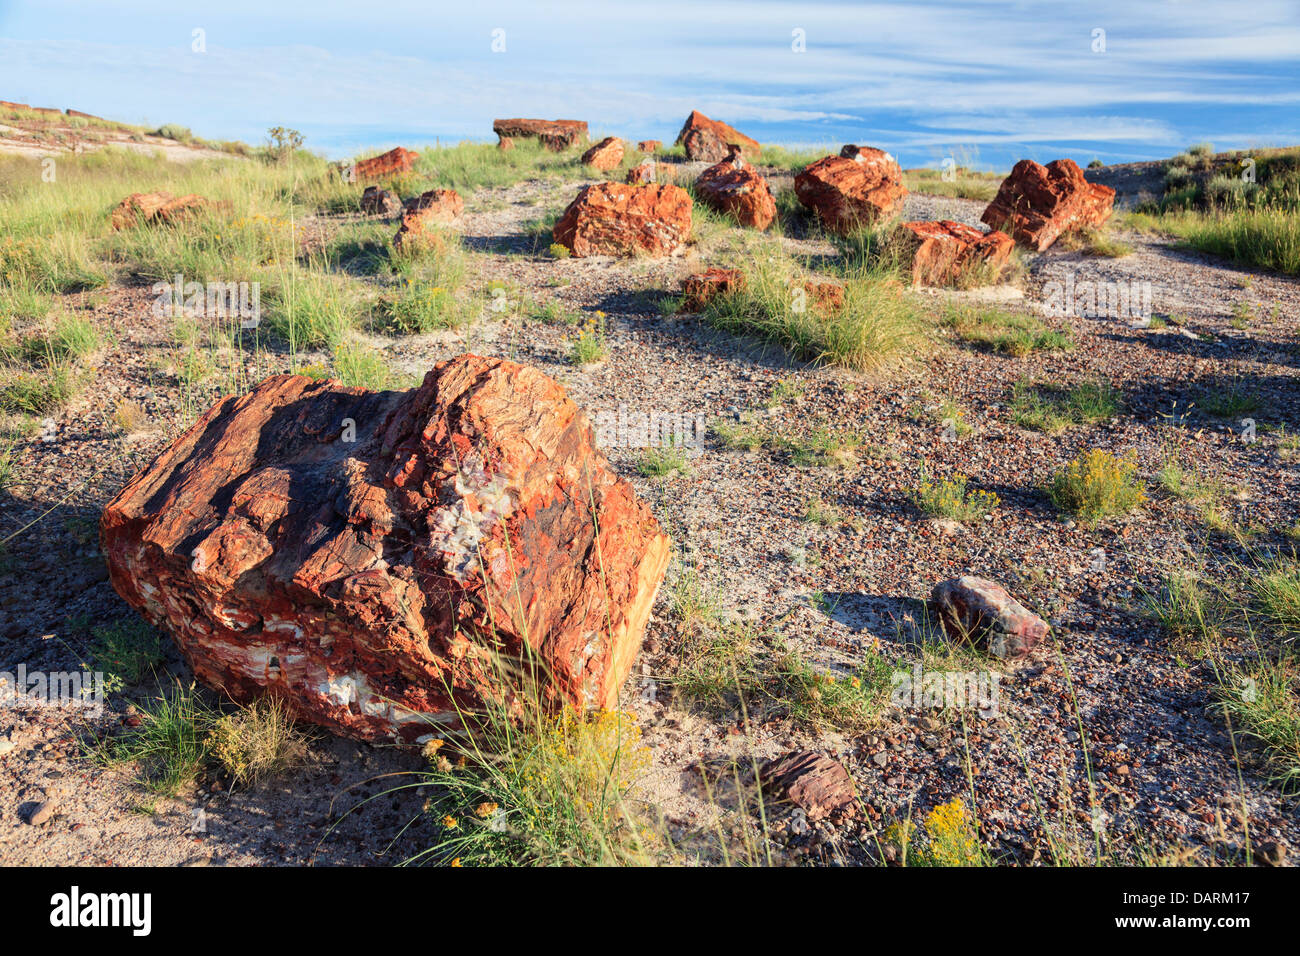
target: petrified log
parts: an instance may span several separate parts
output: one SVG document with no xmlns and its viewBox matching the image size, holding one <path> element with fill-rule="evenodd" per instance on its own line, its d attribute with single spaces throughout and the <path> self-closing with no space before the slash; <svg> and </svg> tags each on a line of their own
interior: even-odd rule
<svg viewBox="0 0 1300 956">
<path fill-rule="evenodd" d="M 982 648 L 998 658 L 1011 659 L 1025 656 L 1044 638 L 1050 629 L 1046 621 L 1026 608 L 998 584 L 978 576 L 964 575 L 938 583 L 932 590 L 930 603 L 946 635 L 952 640 Z"/>
<path fill-rule="evenodd" d="M 357 180 L 382 178 L 410 171 L 419 157 L 420 153 L 397 146 L 392 150 L 375 157 L 357 162 L 352 170 Z"/>
<path fill-rule="evenodd" d="M 769 185 L 753 166 L 745 162 L 739 150 L 733 148 L 726 159 L 704 170 L 697 179 L 695 185 L 696 193 L 703 202 L 718 211 L 731 214 L 740 225 L 765 230 L 776 217 L 777 211 L 775 200 Z"/>
<path fill-rule="evenodd" d="M 605 182 L 583 187 L 553 228 L 554 241 L 568 248 L 574 257 L 601 255 L 622 256 L 644 255 L 655 257 L 671 255 L 681 249 L 690 236 L 692 201 L 686 190 L 674 185 L 630 185 Z"/>
<path fill-rule="evenodd" d="M 856 791 L 850 774 L 839 762 L 827 756 L 810 751 L 789 752 L 766 763 L 760 770 L 760 784 L 779 799 L 784 799 L 804 810 L 809 820 L 815 821 L 823 818 L 842 815 L 851 816 L 856 813 Z"/>
<path fill-rule="evenodd" d="M 697 110 L 693 110 L 686 120 L 676 139 L 676 144 L 684 145 L 689 159 L 718 162 L 725 158 L 727 147 L 735 144 L 746 157 L 757 157 L 761 152 L 761 146 L 757 141 L 723 122 L 714 120 Z"/>
<path fill-rule="evenodd" d="M 1009 233 L 1016 242 L 1040 252 L 1051 246 L 1063 233 L 1101 226 L 1113 212 L 1115 190 L 1107 186 L 1088 182 L 1080 168 L 1071 159 L 1058 159 L 1044 166 L 1031 160 L 1020 160 L 1002 183 L 998 193 L 981 217 L 983 222 Z"/>
<path fill-rule="evenodd" d="M 838 233 L 845 233 L 893 215 L 902 208 L 907 192 L 902 180 L 901 168 L 893 156 L 879 149 L 846 144 L 838 157 L 828 156 L 809 165 L 795 177 L 795 191 L 800 203 L 816 213 L 827 228 Z"/>
<path fill-rule="evenodd" d="M 269 378 L 247 395 L 225 397 L 128 484 L 103 512 L 100 531 L 113 585 L 124 599 L 176 639 L 199 679 L 243 701 L 269 694 L 285 699 L 300 717 L 356 738 L 419 743 L 466 711 L 492 704 L 519 711 L 523 698 L 513 674 L 532 672 L 547 706 L 612 707 L 636 653 L 668 557 L 669 541 L 647 508 L 595 447 L 589 422 L 556 382 L 534 369 L 499 359 L 465 355 L 435 365 L 418 389 L 376 392 L 288 374 Z"/>
<path fill-rule="evenodd" d="M 582 164 L 592 167 L 600 171 L 608 171 L 617 167 L 622 161 L 625 150 L 622 140 L 616 137 L 607 137 L 583 153 L 581 160 Z"/>
<path fill-rule="evenodd" d="M 967 281 L 980 269 L 988 270 L 991 276 L 1000 275 L 1014 247 L 1014 241 L 1007 234 L 997 230 L 986 233 L 970 225 L 950 220 L 905 222 L 900 229 L 901 246 L 911 255 L 912 285 L 951 286 Z"/>
<path fill-rule="evenodd" d="M 494 120 L 493 131 L 501 138 L 538 138 L 547 146 L 558 151 L 588 139 L 588 124 L 584 121 L 559 119 L 553 120 L 518 118 Z"/>
</svg>

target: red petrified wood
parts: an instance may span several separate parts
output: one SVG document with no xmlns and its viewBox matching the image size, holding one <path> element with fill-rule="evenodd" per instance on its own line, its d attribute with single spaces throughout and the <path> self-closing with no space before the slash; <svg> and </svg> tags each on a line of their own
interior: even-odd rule
<svg viewBox="0 0 1300 956">
<path fill-rule="evenodd" d="M 1105 222 L 1112 213 L 1115 190 L 1105 185 L 1089 183 L 1076 163 L 1068 159 L 1059 159 L 1045 166 L 1030 160 L 1019 161 L 1001 185 L 998 194 L 982 215 L 982 221 L 996 228 L 1009 232 L 1016 242 L 1039 251 L 1049 247 L 1065 232 L 1095 227 Z"/>
<path fill-rule="evenodd" d="M 394 245 L 400 248 L 408 242 L 428 240 L 430 236 L 429 227 L 453 222 L 461 215 L 464 205 L 463 199 L 453 189 L 434 189 L 426 192 L 409 203 L 403 216 L 400 228 L 394 239 Z"/>
<path fill-rule="evenodd" d="M 1044 620 L 1024 607 L 999 585 L 983 578 L 966 575 L 937 584 L 931 593 L 931 604 L 949 638 L 983 648 L 995 656 L 1006 659 L 1022 657 L 1029 653 L 1048 632 L 1049 626 Z"/>
<path fill-rule="evenodd" d="M 554 241 L 567 247 L 575 257 L 599 255 L 624 256 L 643 254 L 656 257 L 670 255 L 680 249 L 690 235 L 692 201 L 686 190 L 674 185 L 632 185 L 605 182 L 584 187 L 553 228 Z"/>
<path fill-rule="evenodd" d="M 418 389 L 377 392 L 288 374 L 269 378 L 248 394 L 224 398 L 123 488 L 102 514 L 101 535 L 113 585 L 125 600 L 175 637 L 199 679 L 244 702 L 269 693 L 288 702 L 299 716 L 351 737 L 417 744 L 458 721 L 455 707 L 520 706 L 508 673 L 533 672 L 550 704 L 612 708 L 635 655 L 667 560 L 669 542 L 650 512 L 595 446 L 590 423 L 557 383 L 535 369 L 500 359 L 464 355 L 435 365 Z"/>
<path fill-rule="evenodd" d="M 746 163 L 739 151 L 733 149 L 726 159 L 704 170 L 697 179 L 695 185 L 697 194 L 702 202 L 719 211 L 732 214 L 740 225 L 765 230 L 776 217 L 776 204 L 768 183 L 752 166 Z"/>
<path fill-rule="evenodd" d="M 583 121 L 558 119 L 553 120 L 515 118 L 494 120 L 493 131 L 501 138 L 538 138 L 547 148 L 559 151 L 580 142 L 586 142 L 588 138 L 588 124 Z"/>
<path fill-rule="evenodd" d="M 614 137 L 607 137 L 586 151 L 581 158 L 581 162 L 600 171 L 607 171 L 615 168 L 621 163 L 624 155 L 624 145 L 621 139 Z"/>
<path fill-rule="evenodd" d="M 120 230 L 142 223 L 155 224 L 172 224 L 191 217 L 211 208 L 229 209 L 229 202 L 215 202 L 195 194 L 175 197 L 165 192 L 131 194 L 119 203 L 110 214 L 111 229 Z"/>
<path fill-rule="evenodd" d="M 902 230 L 912 257 L 912 285 L 953 286 L 968 280 L 982 270 L 987 270 L 991 277 L 1000 274 L 1014 247 L 1014 241 L 1007 234 L 996 230 L 986 234 L 974 227 L 956 221 L 945 220 L 902 223 Z"/>
<path fill-rule="evenodd" d="M 827 228 L 838 233 L 844 233 L 895 214 L 901 209 L 908 191 L 903 184 L 901 168 L 892 155 L 879 149 L 846 145 L 838 157 L 828 156 L 809 165 L 795 177 L 795 192 L 801 204 L 814 211 Z"/>
<path fill-rule="evenodd" d="M 711 267 L 704 272 L 688 276 L 683 282 L 683 299 L 681 311 L 688 312 L 702 311 L 712 299 L 719 295 L 730 293 L 744 288 L 744 275 L 739 270 Z"/>
<path fill-rule="evenodd" d="M 700 160 L 715 163 L 724 159 L 731 144 L 737 145 L 746 156 L 755 157 L 761 152 L 760 144 L 724 122 L 711 119 L 699 111 L 691 111 L 675 142 L 684 146 L 687 157 L 692 160 Z"/>
<path fill-rule="evenodd" d="M 830 757 L 810 751 L 789 753 L 768 762 L 760 769 L 760 783 L 777 798 L 787 800 L 803 810 L 811 822 L 827 817 L 851 816 L 856 813 L 856 792 L 851 776 L 843 765 Z"/>
<path fill-rule="evenodd" d="M 400 147 L 397 147 L 390 151 L 373 158 L 357 162 L 353 168 L 355 179 L 361 180 L 382 178 L 411 170 L 420 153 Z"/>
</svg>

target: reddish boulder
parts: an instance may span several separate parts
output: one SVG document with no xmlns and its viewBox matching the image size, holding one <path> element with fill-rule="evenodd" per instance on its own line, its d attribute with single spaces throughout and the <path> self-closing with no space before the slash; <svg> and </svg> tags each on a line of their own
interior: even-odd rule
<svg viewBox="0 0 1300 956">
<path fill-rule="evenodd" d="M 1045 166 L 1030 160 L 1019 161 L 1001 185 L 998 194 L 982 215 L 983 222 L 1009 233 L 1016 242 L 1038 251 L 1047 249 L 1065 232 L 1100 226 L 1112 213 L 1115 190 L 1105 185 L 1089 183 L 1076 163 L 1068 159 L 1059 159 Z"/>
<path fill-rule="evenodd" d="M 360 208 L 363 213 L 371 215 L 397 216 L 403 212 L 403 204 L 396 194 L 391 191 L 372 184 L 365 189 L 360 200 Z"/>
<path fill-rule="evenodd" d="M 1010 659 L 1026 656 L 1046 635 L 1050 627 L 1043 619 L 1023 606 L 999 585 L 980 577 L 965 575 L 935 585 L 931 595 L 931 606 L 948 638 L 982 648 L 999 658 Z"/>
<path fill-rule="evenodd" d="M 463 199 L 452 189 L 434 189 L 425 193 L 407 203 L 399 230 L 394 239 L 394 245 L 399 248 L 411 242 L 429 241 L 432 234 L 428 227 L 452 223 L 461 215 L 464 205 Z"/>
<path fill-rule="evenodd" d="M 807 280 L 803 284 L 804 290 L 811 299 L 814 308 L 824 312 L 838 311 L 844 307 L 845 303 L 844 287 L 832 282 Z"/>
<path fill-rule="evenodd" d="M 964 284 L 984 271 L 997 276 L 1006 265 L 1015 242 L 1002 231 L 982 232 L 976 228 L 960 222 L 944 220 L 903 223 L 900 232 L 905 250 L 911 256 L 913 285 L 954 286 Z"/>
<path fill-rule="evenodd" d="M 758 142 L 725 123 L 711 119 L 698 111 L 691 111 L 675 142 L 684 146 L 688 158 L 716 163 L 726 158 L 728 145 L 736 144 L 747 157 L 756 158 L 762 150 Z"/>
<path fill-rule="evenodd" d="M 175 638 L 198 679 L 243 702 L 269 695 L 285 700 L 299 717 L 355 738 L 418 744 L 488 703 L 519 712 L 522 696 L 509 674 L 529 673 L 548 706 L 612 708 L 633 661 L 668 557 L 669 542 L 647 507 L 595 447 L 591 425 L 561 387 L 538 370 L 500 359 L 465 355 L 435 365 L 418 389 L 375 392 L 289 374 L 268 378 L 248 394 L 223 398 L 124 488 L 102 512 L 101 537 L 113 585 L 126 601 Z"/>
<path fill-rule="evenodd" d="M 110 214 L 111 229 L 119 230 L 141 224 L 174 224 L 211 209 L 229 209 L 229 202 L 215 202 L 194 194 L 177 197 L 165 192 L 131 194 L 119 203 Z"/>
<path fill-rule="evenodd" d="M 605 182 L 584 187 L 565 211 L 553 230 L 554 241 L 568 248 L 574 257 L 599 255 L 628 256 L 642 254 L 654 257 L 670 255 L 680 249 L 690 236 L 692 200 L 683 188 L 672 185 L 630 185 Z"/>
<path fill-rule="evenodd" d="M 733 149 L 727 159 L 704 170 L 696 180 L 695 189 L 702 202 L 718 211 L 731 214 L 740 225 L 765 230 L 776 217 L 776 202 L 767 181 L 750 165 L 745 162 L 740 152 Z"/>
<path fill-rule="evenodd" d="M 516 119 L 495 119 L 492 130 L 501 138 L 538 138 L 548 148 L 557 151 L 561 151 L 579 142 L 586 142 L 588 138 L 588 127 L 586 122 L 573 120 Z"/>
<path fill-rule="evenodd" d="M 378 156 L 355 163 L 351 170 L 355 180 L 378 179 L 410 171 L 419 157 L 420 153 L 400 147 L 396 148 Z"/>
<path fill-rule="evenodd" d="M 804 811 L 809 822 L 825 818 L 854 816 L 857 811 L 856 791 L 851 776 L 843 765 L 830 757 L 810 751 L 789 753 L 767 762 L 760 768 L 759 777 L 762 787 L 778 799 L 792 803 Z"/>
<path fill-rule="evenodd" d="M 826 157 L 811 164 L 795 177 L 795 192 L 801 204 L 814 211 L 825 226 L 833 232 L 844 233 L 895 214 L 901 209 L 907 194 L 899 164 L 891 155 L 881 150 L 868 147 L 845 146 L 839 157 Z"/>
<path fill-rule="evenodd" d="M 599 171 L 608 171 L 617 167 L 622 161 L 624 154 L 624 145 L 621 139 L 614 137 L 607 137 L 583 153 L 581 160 L 582 164 L 592 167 Z"/>
<path fill-rule="evenodd" d="M 662 147 L 661 141 L 657 140 L 644 140 L 637 143 L 637 147 L 638 151 L 646 153 L 651 153 L 659 151 Z"/>
<path fill-rule="evenodd" d="M 683 300 L 680 311 L 687 312 L 701 312 L 716 296 L 730 293 L 744 288 L 744 274 L 738 270 L 712 267 L 703 272 L 688 276 L 683 282 Z"/>
<path fill-rule="evenodd" d="M 656 182 L 656 164 L 654 160 L 648 157 L 629 170 L 625 177 L 624 183 L 638 185 L 650 184 Z"/>
</svg>

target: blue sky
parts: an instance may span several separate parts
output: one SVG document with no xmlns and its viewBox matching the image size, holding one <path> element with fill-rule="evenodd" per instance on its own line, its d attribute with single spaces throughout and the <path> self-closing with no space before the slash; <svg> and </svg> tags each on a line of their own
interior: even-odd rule
<svg viewBox="0 0 1300 956">
<path fill-rule="evenodd" d="M 302 129 L 309 147 L 338 159 L 366 148 L 490 138 L 494 116 L 585 118 L 594 132 L 671 141 L 692 107 L 729 122 L 762 141 L 796 145 L 870 144 L 891 150 L 907 166 L 936 164 L 949 154 L 1000 170 L 1022 157 L 1117 161 L 1161 158 L 1206 139 L 1223 149 L 1300 143 L 1300 2 L 1165 0 L 1062 2 L 775 3 L 656 0 L 651 3 L 514 3 L 314 2 L 145 0 L 0 2 L 0 98 L 76 110 L 130 122 L 179 123 L 206 137 L 261 142 L 271 125 Z M 203 51 L 195 51 L 195 30 L 202 30 Z"/>
</svg>

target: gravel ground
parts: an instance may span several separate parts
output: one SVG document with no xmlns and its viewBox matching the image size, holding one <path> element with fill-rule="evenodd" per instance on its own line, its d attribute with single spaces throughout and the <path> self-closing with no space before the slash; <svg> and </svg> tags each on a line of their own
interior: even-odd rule
<svg viewBox="0 0 1300 956">
<path fill-rule="evenodd" d="M 1078 347 L 1018 360 L 947 342 L 901 371 L 878 377 L 794 364 L 780 351 L 708 329 L 693 316 L 661 317 L 658 304 L 686 274 L 715 263 L 706 247 L 668 260 L 556 260 L 533 256 L 521 226 L 572 197 L 576 184 L 483 190 L 470 199 L 462 226 L 476 281 L 505 280 L 510 293 L 608 315 L 611 354 L 599 365 L 576 370 L 567 360 L 569 329 L 518 319 L 481 322 L 468 331 L 382 341 L 394 366 L 414 373 L 463 350 L 509 355 L 554 375 L 589 413 L 627 408 L 722 417 L 753 411 L 778 425 L 821 420 L 862 431 L 869 447 L 851 469 L 797 468 L 776 454 L 728 451 L 709 441 L 685 474 L 661 480 L 637 474 L 638 449 L 610 448 L 610 457 L 670 527 L 682 566 L 693 566 L 720 591 L 735 618 L 776 627 L 819 667 L 848 670 L 873 646 L 905 663 L 921 599 L 939 579 L 970 571 L 1002 582 L 1055 625 L 1055 643 L 1023 663 L 991 666 L 1002 677 L 996 713 L 891 709 L 870 733 L 815 735 L 787 720 L 754 714 L 747 725 L 703 715 L 670 695 L 643 693 L 673 676 L 678 641 L 662 594 L 624 704 L 641 720 L 654 760 L 644 786 L 681 838 L 718 818 L 718 802 L 705 797 L 698 768 L 807 746 L 840 758 L 856 779 L 868 815 L 854 824 L 793 833 L 780 812 L 774 823 L 791 859 L 854 863 L 870 860 L 879 825 L 972 793 L 993 850 L 1009 862 L 1041 862 L 1048 852 L 1046 827 L 1097 825 L 1115 843 L 1189 846 L 1224 860 L 1242 854 L 1241 806 L 1248 808 L 1252 838 L 1300 845 L 1296 811 L 1262 778 L 1248 749 L 1242 784 L 1223 725 L 1206 715 L 1214 676 L 1208 665 L 1178 655 L 1139 610 L 1139 590 L 1170 565 L 1196 561 L 1207 543 L 1192 505 L 1159 494 L 1138 513 L 1090 529 L 1060 519 L 1037 489 L 1049 474 L 1083 448 L 1133 451 L 1148 478 L 1171 451 L 1237 489 L 1228 502 L 1236 520 L 1274 529 L 1300 518 L 1298 474 L 1266 426 L 1298 427 L 1300 284 L 1174 249 L 1162 240 L 1119 234 L 1135 251 L 1116 260 L 1054 250 L 1026 258 L 1021 307 L 1045 311 L 1045 285 L 1071 272 L 1075 281 L 1150 282 L 1153 312 L 1180 322 L 1156 329 L 1108 319 L 1046 319 L 1073 328 Z M 418 766 L 412 755 L 331 739 L 316 740 L 303 772 L 256 791 L 205 790 L 153 806 L 124 771 L 101 769 L 79 757 L 77 739 L 120 724 L 130 701 L 118 694 L 103 718 L 83 723 L 43 710 L 0 710 L 0 863 L 386 863 L 409 856 L 428 833 L 401 828 L 419 809 L 418 793 L 367 803 L 329 835 L 331 815 L 358 803 L 350 784 Z M 94 320 L 115 333 L 118 345 L 100 359 L 95 383 L 57 423 L 57 430 L 19 447 L 16 484 L 3 497 L 0 536 L 19 530 L 0 578 L 0 631 L 8 659 L 49 670 L 78 670 L 74 621 L 123 619 L 131 614 L 108 585 L 93 530 L 101 505 L 199 409 L 187 407 L 176 381 L 166 322 L 149 314 L 149 290 L 128 287 L 94 304 Z M 1026 376 L 1062 384 L 1102 378 L 1125 398 L 1122 415 L 1054 437 L 1018 428 L 1007 419 L 1008 388 Z M 990 520 L 962 527 L 931 521 L 907 502 L 922 473 L 962 472 L 1003 499 Z M 1260 442 L 1240 442 L 1238 425 L 1186 407 L 1200 394 L 1238 383 L 1259 394 Z M 981 202 L 913 195 L 906 215 L 979 223 Z M 112 407 L 124 395 L 143 405 L 154 429 L 123 438 L 110 420 Z M 944 442 L 933 412 L 945 398 L 964 408 L 972 432 L 955 442 Z M 835 503 L 846 520 L 823 528 L 802 520 L 810 499 Z M 803 391 L 769 408 L 773 388 L 783 379 Z M 1247 329 L 1234 328 L 1232 310 L 1245 301 L 1255 313 Z M 25 821 L 48 799 L 56 814 L 40 826 Z M 816 254 L 826 243 L 787 238 L 787 247 Z M 1089 785 L 1100 795 L 1104 814 L 1089 818 Z M 191 832 L 199 807 L 207 808 L 207 832 Z"/>
</svg>

